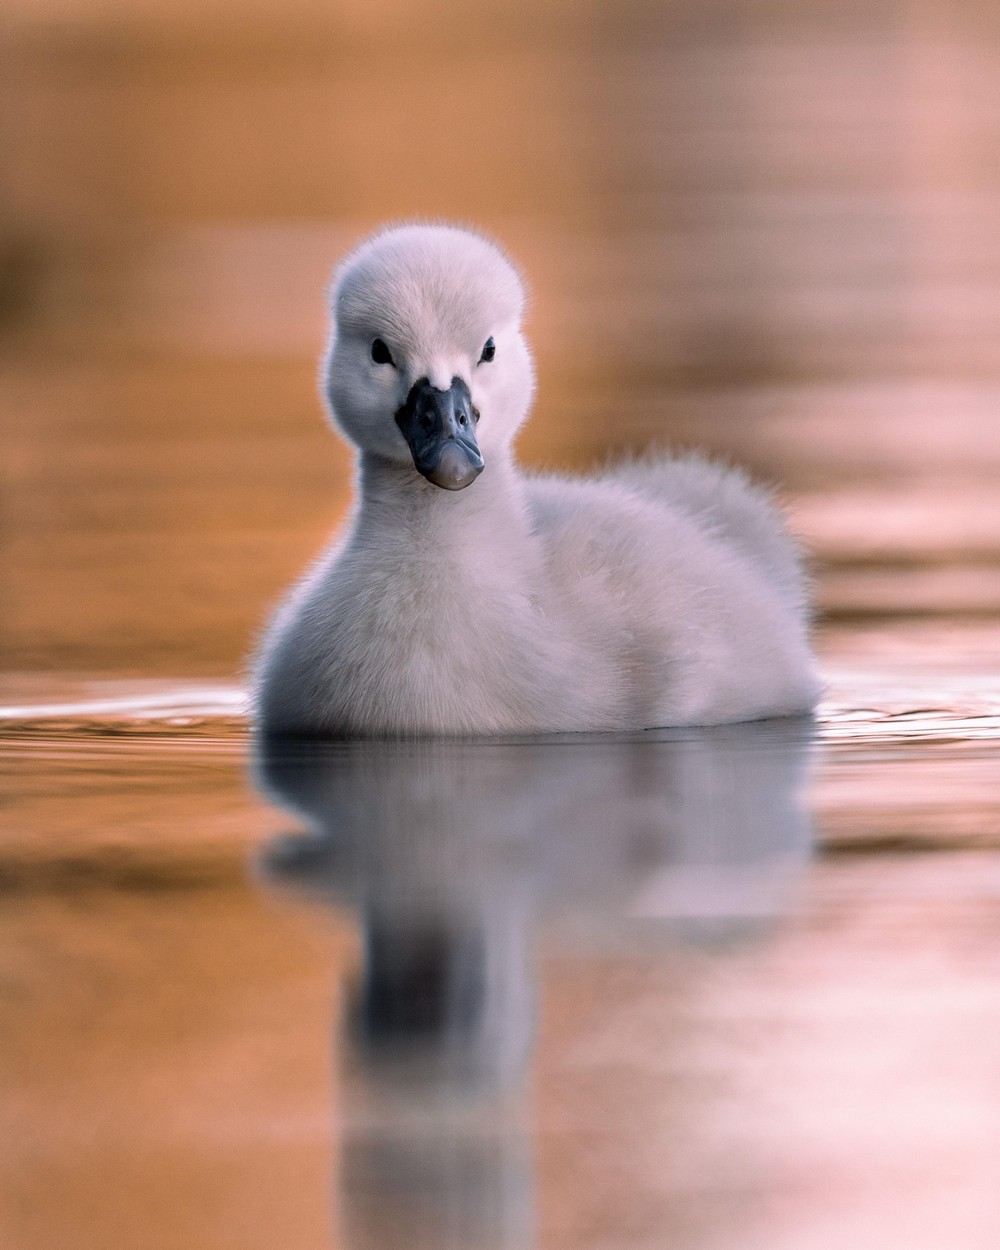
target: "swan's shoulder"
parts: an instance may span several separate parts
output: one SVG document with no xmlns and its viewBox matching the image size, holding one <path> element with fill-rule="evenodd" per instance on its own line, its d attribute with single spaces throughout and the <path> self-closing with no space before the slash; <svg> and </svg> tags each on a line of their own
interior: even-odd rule
<svg viewBox="0 0 1000 1250">
<path fill-rule="evenodd" d="M 527 478 L 525 492 L 533 531 L 538 542 L 547 577 L 583 611 L 588 597 L 596 615 L 621 623 L 621 617 L 651 613 L 665 617 L 678 608 L 667 601 L 668 595 L 705 582 L 717 583 L 727 577 L 732 558 L 709 531 L 688 512 L 667 500 L 653 497 L 612 476 L 573 478 L 547 475 Z"/>
<path fill-rule="evenodd" d="M 654 456 L 623 462 L 589 479 L 551 475 L 526 477 L 526 495 L 535 531 L 550 548 L 613 547 L 616 554 L 659 547 L 661 560 L 666 559 L 676 571 L 691 571 L 696 578 L 712 570 L 726 582 L 751 574 L 763 579 L 794 614 L 805 613 L 808 597 L 800 550 L 771 494 L 739 469 L 717 463 L 698 455 Z"/>
<path fill-rule="evenodd" d="M 607 478 L 648 498 L 667 502 L 672 508 L 686 513 L 704 530 L 732 549 L 739 558 L 749 561 L 780 586 L 801 606 L 805 597 L 799 546 L 789 531 L 781 509 L 771 492 L 741 469 L 718 463 L 696 453 L 673 457 L 649 456 L 623 463 L 610 470 Z"/>
<path fill-rule="evenodd" d="M 781 517 L 767 489 L 753 482 L 744 471 L 693 454 L 681 456 L 655 456 L 625 460 L 588 477 L 553 474 L 525 474 L 525 486 L 531 509 L 540 522 L 587 509 L 595 510 L 635 507 L 642 503 L 655 505 L 673 515 L 689 518 L 708 531 L 718 530 L 739 514 L 744 520 L 764 518 L 767 526 L 781 525 Z"/>
<path fill-rule="evenodd" d="M 625 462 L 589 478 L 554 475 L 528 475 L 525 479 L 525 493 L 533 526 L 542 539 L 577 530 L 622 530 L 644 540 L 670 538 L 672 546 L 683 545 L 699 551 L 704 542 L 722 546 L 751 520 L 765 533 L 784 533 L 781 519 L 765 495 L 740 472 L 693 458 Z"/>
<path fill-rule="evenodd" d="M 610 477 L 592 477 L 586 478 L 555 474 L 525 474 L 524 488 L 531 521 L 536 532 L 543 533 L 576 520 L 592 520 L 596 515 L 612 513 L 641 511 L 644 502 L 640 494 L 626 483 L 617 481 Z"/>
</svg>

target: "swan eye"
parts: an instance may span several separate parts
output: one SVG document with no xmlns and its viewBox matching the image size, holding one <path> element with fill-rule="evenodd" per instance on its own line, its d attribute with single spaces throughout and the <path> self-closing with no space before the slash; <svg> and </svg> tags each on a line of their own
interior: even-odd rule
<svg viewBox="0 0 1000 1250">
<path fill-rule="evenodd" d="M 384 341 L 380 338 L 375 338 L 371 346 L 371 358 L 374 363 L 394 365 L 394 362 L 388 347 Z"/>
<path fill-rule="evenodd" d="M 496 349 L 493 337 L 491 335 L 487 340 L 483 347 L 480 359 L 478 363 L 488 363 L 494 360 Z"/>
</svg>

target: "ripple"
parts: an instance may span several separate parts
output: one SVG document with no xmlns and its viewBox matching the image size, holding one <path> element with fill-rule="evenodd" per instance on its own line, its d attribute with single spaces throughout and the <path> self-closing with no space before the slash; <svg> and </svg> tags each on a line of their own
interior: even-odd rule
<svg viewBox="0 0 1000 1250">
<path fill-rule="evenodd" d="M 829 695 L 818 711 L 822 738 L 832 742 L 938 742 L 942 743 L 994 741 L 1000 738 L 1000 679 L 967 674 L 901 674 L 897 671 L 852 668 L 828 670 Z"/>
<path fill-rule="evenodd" d="M 59 750 L 67 746 L 136 749 L 170 749 L 188 743 L 217 748 L 241 746 L 248 729 L 246 691 L 237 684 L 181 682 L 116 682 L 88 682 L 68 690 L 60 690 L 49 697 L 0 706 L 0 738 L 8 749 Z"/>
<path fill-rule="evenodd" d="M 248 692 L 237 683 L 166 681 L 84 682 L 46 697 L 0 706 L 0 736 L 7 744 L 53 742 L 144 742 L 148 747 L 190 740 L 226 743 L 243 742 L 248 730 Z M 836 744 L 993 742 L 1000 739 L 1000 680 L 965 673 L 905 674 L 880 668 L 840 667 L 827 670 L 828 694 L 818 711 L 820 738 Z"/>
</svg>

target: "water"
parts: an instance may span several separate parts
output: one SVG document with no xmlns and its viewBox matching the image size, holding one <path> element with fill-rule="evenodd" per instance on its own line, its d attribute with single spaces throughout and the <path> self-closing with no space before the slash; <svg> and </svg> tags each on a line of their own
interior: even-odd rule
<svg viewBox="0 0 1000 1250">
<path fill-rule="evenodd" d="M 548 3 L 512 17 L 450 5 L 323 5 L 169 4 L 148 0 L 125 21 L 103 6 L 14 0 L 2 17 L 4 165 L 0 202 L 0 409 L 4 421 L 0 732 L 0 1244 L 15 1250 L 427 1247 L 770 1250 L 990 1248 L 1000 1239 L 994 1163 L 1000 1147 L 1000 772 L 998 210 L 995 184 L 1000 22 L 990 5 L 663 4 Z M 467 219 L 498 235 L 527 272 L 540 393 L 518 453 L 530 465 L 578 469 L 647 443 L 709 447 L 777 484 L 812 555 L 819 609 L 816 639 L 828 690 L 816 722 L 479 744 L 345 745 L 302 753 L 254 752 L 245 723 L 244 662 L 260 620 L 347 508 L 349 461 L 320 419 L 314 381 L 329 266 L 379 221 L 417 214 Z"/>
<path fill-rule="evenodd" d="M 998 1141 L 1000 855 L 996 844 L 1000 671 L 987 683 L 946 655 L 937 670 L 905 665 L 905 630 L 885 666 L 831 665 L 832 685 L 820 721 L 486 743 L 344 744 L 253 751 L 259 798 L 245 784 L 249 754 L 231 689 L 192 686 L 12 708 L 6 724 L 0 978 L 3 989 L 3 1238 L 5 1246 L 274 1246 L 776 1246 L 992 1244 L 998 1232 L 991 1173 Z M 989 649 L 993 635 L 966 628 L 964 644 Z"/>
</svg>

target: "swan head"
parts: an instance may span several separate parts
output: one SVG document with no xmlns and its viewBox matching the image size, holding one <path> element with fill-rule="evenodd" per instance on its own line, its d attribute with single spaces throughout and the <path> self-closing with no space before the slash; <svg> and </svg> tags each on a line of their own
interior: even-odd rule
<svg viewBox="0 0 1000 1250">
<path fill-rule="evenodd" d="M 409 467 L 437 486 L 456 491 L 470 485 L 493 456 L 504 456 L 530 405 L 534 382 L 530 355 L 520 327 L 525 295 L 517 272 L 497 247 L 476 233 L 450 226 L 413 224 L 386 229 L 359 245 L 336 269 L 331 286 L 331 324 L 322 377 L 323 396 L 335 424 L 364 454 Z"/>
</svg>

